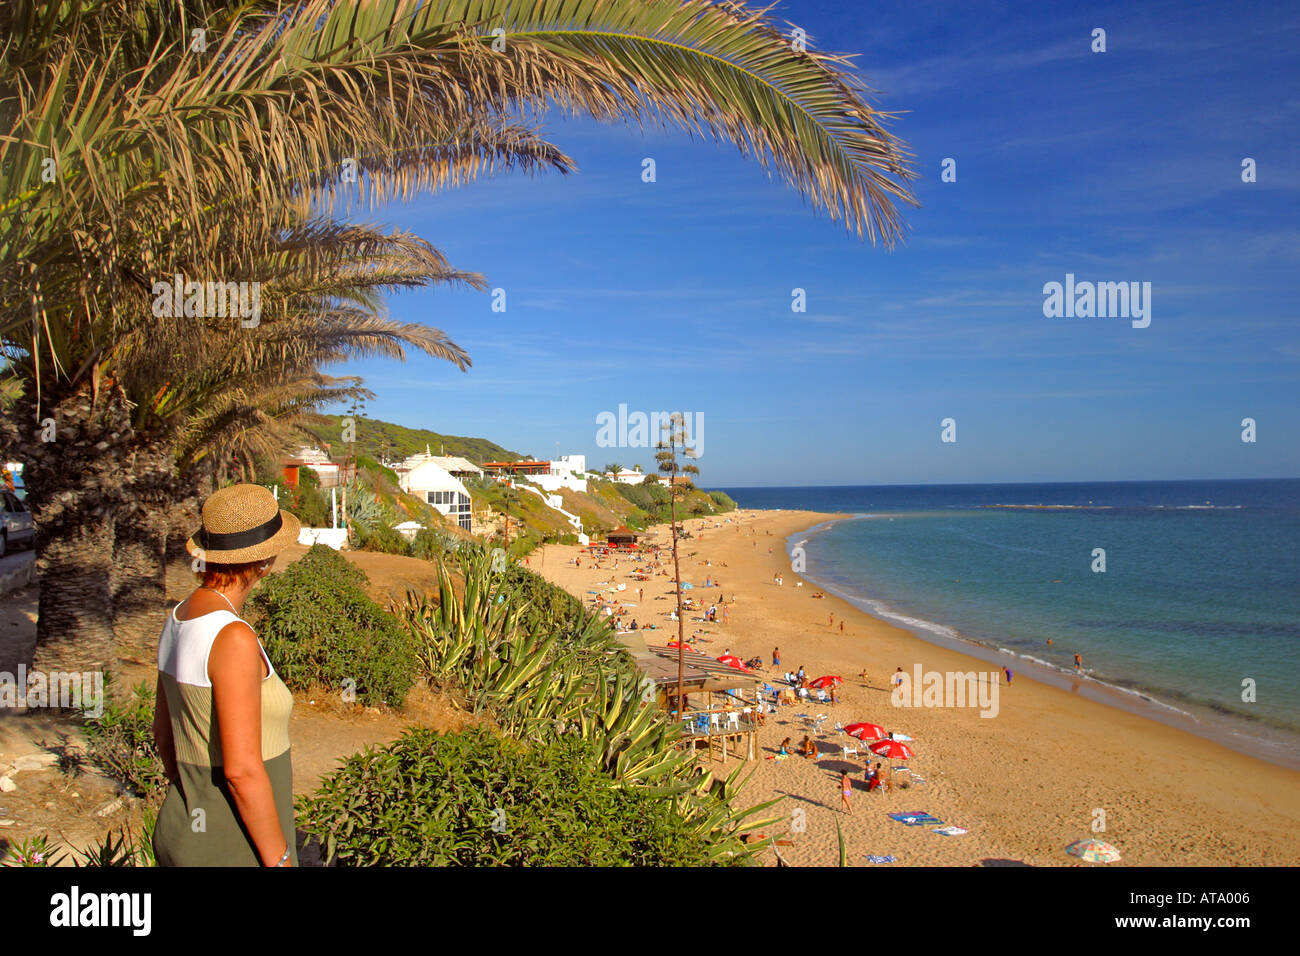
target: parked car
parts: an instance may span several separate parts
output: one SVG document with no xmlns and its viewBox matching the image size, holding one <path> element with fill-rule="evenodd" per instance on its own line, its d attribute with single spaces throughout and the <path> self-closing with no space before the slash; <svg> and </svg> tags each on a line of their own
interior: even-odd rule
<svg viewBox="0 0 1300 956">
<path fill-rule="evenodd" d="M 34 521 L 24 502 L 14 493 L 8 490 L 0 490 L 0 552 L 0 556 L 4 555 L 10 547 L 24 543 L 30 545 L 34 538 Z"/>
</svg>

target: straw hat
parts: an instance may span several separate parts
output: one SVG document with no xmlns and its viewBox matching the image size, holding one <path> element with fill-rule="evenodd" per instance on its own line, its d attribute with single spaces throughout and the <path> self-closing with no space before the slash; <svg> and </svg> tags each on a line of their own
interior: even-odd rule
<svg viewBox="0 0 1300 956">
<path fill-rule="evenodd" d="M 207 499 L 202 508 L 202 527 L 186 543 L 186 550 L 192 555 L 212 563 L 231 564 L 249 563 L 268 559 L 297 541 L 301 524 L 297 517 L 280 509 L 271 491 L 261 485 L 239 484 L 220 489 Z"/>
</svg>

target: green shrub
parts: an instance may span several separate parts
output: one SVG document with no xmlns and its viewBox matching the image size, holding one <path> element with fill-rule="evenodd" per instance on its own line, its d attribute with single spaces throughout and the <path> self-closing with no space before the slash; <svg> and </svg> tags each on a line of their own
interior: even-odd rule
<svg viewBox="0 0 1300 956">
<path fill-rule="evenodd" d="M 143 682 L 135 686 L 127 700 L 109 702 L 100 716 L 86 719 L 83 729 L 87 742 L 88 757 L 92 763 L 131 788 L 135 794 L 160 803 L 165 793 L 168 781 L 153 736 L 153 722 L 155 714 L 154 688 Z"/>
<path fill-rule="evenodd" d="M 336 690 L 354 690 L 358 701 L 365 704 L 385 703 L 399 707 L 413 682 L 417 664 L 413 640 L 392 615 L 380 608 L 363 590 L 368 579 L 360 570 L 327 546 L 314 545 L 304 557 L 281 573 L 269 575 L 249 598 L 248 606 L 270 657 L 283 680 L 291 688 L 305 690 L 315 683 Z"/>
<path fill-rule="evenodd" d="M 298 489 L 292 500 L 292 513 L 301 520 L 304 526 L 318 528 L 331 526 L 332 514 L 330 503 L 319 490 L 309 487 L 303 487 Z"/>
<path fill-rule="evenodd" d="M 609 778 L 595 770 L 590 744 L 572 737 L 531 744 L 499 737 L 479 727 L 460 734 L 440 735 L 426 728 L 412 728 L 391 745 L 352 756 L 311 795 L 298 801 L 299 826 L 322 840 L 327 857 L 347 866 L 544 865 L 548 866 L 709 865 L 709 846 L 675 810 L 672 800 L 645 789 L 611 787 Z"/>
<path fill-rule="evenodd" d="M 402 534 L 391 527 L 383 526 L 377 526 L 370 529 L 357 528 L 357 538 L 359 550 L 392 554 L 410 555 L 410 544 Z"/>
<path fill-rule="evenodd" d="M 547 636 L 556 632 L 566 633 L 580 627 L 585 614 L 581 601 L 565 590 L 519 564 L 511 564 L 506 570 L 501 590 L 512 604 L 528 603 L 520 619 L 523 633 L 532 636 Z"/>
<path fill-rule="evenodd" d="M 722 491 L 711 491 L 706 493 L 723 512 L 735 510 L 738 506 L 736 502 L 728 495 Z"/>
</svg>

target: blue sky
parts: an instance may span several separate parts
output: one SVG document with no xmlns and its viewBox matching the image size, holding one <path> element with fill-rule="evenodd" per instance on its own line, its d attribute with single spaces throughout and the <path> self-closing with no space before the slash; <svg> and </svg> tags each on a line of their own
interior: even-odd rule
<svg viewBox="0 0 1300 956">
<path fill-rule="evenodd" d="M 498 177 L 359 217 L 414 231 L 506 293 L 506 312 L 493 313 L 490 293 L 441 288 L 391 296 L 392 315 L 445 329 L 474 359 L 468 374 L 427 357 L 348 363 L 329 372 L 362 375 L 376 395 L 366 414 L 410 426 L 487 438 L 533 456 L 586 453 L 590 465 L 652 463 L 653 448 L 599 448 L 596 421 L 601 412 L 679 410 L 704 418 L 700 481 L 704 486 L 1274 477 L 1300 475 L 1300 157 L 1300 11 L 1294 4 L 817 2 L 783 2 L 773 16 L 806 29 L 815 48 L 852 54 L 880 109 L 904 112 L 890 127 L 914 152 L 920 208 L 906 209 L 907 243 L 890 251 L 860 241 L 732 149 L 668 132 L 548 117 L 547 135 L 580 163 L 577 176 Z M 1045 318 L 1043 286 L 1070 273 L 1079 280 L 1151 282 L 1151 326 L 1139 330 L 1124 318 Z M 955 159 L 957 182 L 940 182 L 943 159 Z M 807 290 L 807 312 L 790 310 L 795 287 Z M 1257 421 L 1257 442 L 1240 441 L 1245 417 Z M 939 440 L 944 418 L 956 420 L 956 443 Z M 655 158 L 657 182 L 640 180 L 644 157 Z M 1241 182 L 1244 157 L 1257 163 L 1257 182 Z M 1106 53 L 1090 51 L 1096 27 L 1106 29 Z"/>
</svg>

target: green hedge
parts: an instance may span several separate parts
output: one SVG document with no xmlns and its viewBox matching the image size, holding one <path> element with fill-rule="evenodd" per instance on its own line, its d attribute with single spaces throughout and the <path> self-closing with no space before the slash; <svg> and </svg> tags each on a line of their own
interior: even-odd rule
<svg viewBox="0 0 1300 956">
<path fill-rule="evenodd" d="M 328 857 L 345 866 L 480 866 L 503 865 L 585 866 L 694 866 L 711 864 L 708 845 L 690 830 L 688 822 L 675 812 L 672 801 L 645 789 L 612 787 L 610 779 L 594 768 L 594 755 L 588 742 L 570 737 L 533 744 L 499 737 L 481 728 L 444 736 L 426 728 L 411 728 L 398 740 L 382 748 L 355 755 L 298 804 L 298 826 L 321 839 Z"/>
<path fill-rule="evenodd" d="M 360 703 L 400 706 L 414 681 L 417 665 L 413 637 L 365 593 L 366 575 L 329 547 L 315 544 L 297 563 L 265 579 L 247 601 L 257 630 L 279 674 L 290 688 L 305 690 L 315 683 L 340 692 L 353 689 Z"/>
</svg>

